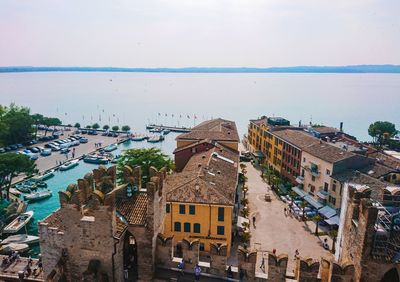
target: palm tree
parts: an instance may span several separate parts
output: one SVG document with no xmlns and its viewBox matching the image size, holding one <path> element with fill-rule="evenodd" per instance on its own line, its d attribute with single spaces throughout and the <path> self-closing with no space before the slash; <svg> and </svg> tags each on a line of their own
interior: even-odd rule
<svg viewBox="0 0 400 282">
<path fill-rule="evenodd" d="M 302 219 L 304 222 L 305 218 L 305 209 L 308 205 L 304 200 L 300 205 L 300 206 L 302 209 L 303 214 L 302 215 Z"/>
<path fill-rule="evenodd" d="M 335 253 L 335 247 L 338 234 L 338 231 L 334 229 L 330 231 L 329 232 L 329 236 L 331 237 L 333 241 L 332 246 L 332 253 Z"/>
<path fill-rule="evenodd" d="M 319 236 L 318 235 L 319 223 L 320 222 L 324 219 L 318 214 L 316 215 L 311 219 L 316 223 L 315 235 Z"/>
</svg>

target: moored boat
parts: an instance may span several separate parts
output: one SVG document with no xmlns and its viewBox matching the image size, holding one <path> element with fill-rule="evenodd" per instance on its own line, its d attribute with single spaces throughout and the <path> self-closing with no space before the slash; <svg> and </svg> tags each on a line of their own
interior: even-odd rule
<svg viewBox="0 0 400 282">
<path fill-rule="evenodd" d="M 108 164 L 109 160 L 105 157 L 93 155 L 88 155 L 83 158 L 83 161 L 87 163 L 98 164 Z"/>
<path fill-rule="evenodd" d="M 14 188 L 10 188 L 9 191 L 10 193 L 14 195 L 19 196 L 21 195 L 21 192 Z"/>
<path fill-rule="evenodd" d="M 16 184 L 15 187 L 18 191 L 25 193 L 29 193 L 33 190 L 36 190 L 37 188 L 37 187 L 36 183 L 29 181 L 25 181 Z"/>
<path fill-rule="evenodd" d="M 170 133 L 171 131 L 168 129 L 164 129 L 163 131 L 163 135 L 166 135 Z"/>
<path fill-rule="evenodd" d="M 155 143 L 160 142 L 164 140 L 164 137 L 162 135 L 159 135 L 151 137 L 146 141 L 150 143 Z"/>
<path fill-rule="evenodd" d="M 116 148 L 118 148 L 116 144 L 112 144 L 107 146 L 103 149 L 105 153 L 106 152 L 110 152 L 116 150 L 118 149 Z"/>
<path fill-rule="evenodd" d="M 12 235 L 8 237 L 1 242 L 2 245 L 11 244 L 9 243 L 24 244 L 33 244 L 39 242 L 39 238 L 40 237 L 31 235 L 23 234 L 18 234 L 16 235 Z"/>
<path fill-rule="evenodd" d="M 73 160 L 71 161 L 65 162 L 64 164 L 59 167 L 60 171 L 65 171 L 73 168 L 79 165 L 79 160 Z"/>
<path fill-rule="evenodd" d="M 44 181 L 54 176 L 54 170 L 50 170 L 44 173 L 45 174 L 35 176 L 30 179 L 35 182 Z"/>
<path fill-rule="evenodd" d="M 43 200 L 48 198 L 52 196 L 52 192 L 49 190 L 44 190 L 36 192 L 24 196 L 24 199 L 28 201 L 29 202 L 33 202 Z"/>
<path fill-rule="evenodd" d="M 144 141 L 146 138 L 146 136 L 144 135 L 138 135 L 134 136 L 130 139 L 133 141 L 140 142 L 140 141 Z"/>
<path fill-rule="evenodd" d="M 33 211 L 27 211 L 29 212 L 22 213 L 3 229 L 3 233 L 16 233 L 22 229 L 25 225 L 29 223 L 29 222 L 32 218 L 34 213 Z"/>
<path fill-rule="evenodd" d="M 22 253 L 28 250 L 29 250 L 29 248 L 28 244 L 23 244 L 12 243 L 8 244 L 1 246 L 0 251 L 1 254 L 9 254 L 13 252 L 17 252 Z"/>
</svg>

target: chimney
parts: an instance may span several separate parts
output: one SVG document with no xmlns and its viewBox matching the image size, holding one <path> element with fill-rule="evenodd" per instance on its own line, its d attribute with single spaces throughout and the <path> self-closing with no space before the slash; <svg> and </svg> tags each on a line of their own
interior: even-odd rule
<svg viewBox="0 0 400 282">
<path fill-rule="evenodd" d="M 340 132 L 343 132 L 343 122 L 340 122 Z"/>
</svg>

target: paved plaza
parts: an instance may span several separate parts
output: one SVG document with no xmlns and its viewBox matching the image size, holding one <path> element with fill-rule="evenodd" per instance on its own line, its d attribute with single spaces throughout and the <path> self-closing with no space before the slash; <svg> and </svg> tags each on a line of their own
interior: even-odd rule
<svg viewBox="0 0 400 282">
<path fill-rule="evenodd" d="M 256 227 L 251 226 L 251 247 L 264 251 L 271 251 L 275 248 L 278 255 L 284 253 L 289 254 L 289 259 L 288 272 L 294 268 L 294 255 L 297 248 L 302 258 L 311 257 L 314 259 L 320 259 L 320 257 L 324 257 L 328 259 L 333 258 L 333 254 L 323 248 L 322 243 L 324 238 L 329 238 L 326 236 L 317 237 L 313 233 L 315 229 L 315 225 L 312 221 L 302 222 L 290 216 L 285 216 L 284 209 L 288 205 L 281 201 L 272 191 L 268 192 L 271 196 L 271 202 L 265 202 L 264 196 L 270 188 L 262 179 L 260 175 L 260 171 L 256 169 L 249 163 L 245 163 L 247 172 L 249 192 L 248 195 L 250 206 L 250 220 L 254 215 L 256 218 Z M 332 240 L 328 239 L 330 245 Z"/>
</svg>

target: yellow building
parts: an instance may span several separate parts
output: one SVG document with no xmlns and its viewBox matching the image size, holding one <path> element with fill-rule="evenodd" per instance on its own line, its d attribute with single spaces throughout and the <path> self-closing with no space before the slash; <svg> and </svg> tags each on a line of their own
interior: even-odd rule
<svg viewBox="0 0 400 282">
<path fill-rule="evenodd" d="M 218 118 L 219 119 L 214 119 L 203 122 L 196 126 L 192 128 L 190 132 L 181 134 L 176 138 L 177 144 L 177 149 L 183 147 L 190 145 L 194 143 L 200 142 L 207 139 L 212 142 L 215 141 L 225 146 L 237 151 L 238 147 L 239 138 L 235 122 Z"/>
<path fill-rule="evenodd" d="M 199 252 L 209 252 L 211 243 L 215 243 L 226 244 L 229 257 L 231 244 L 232 224 L 237 212 L 235 206 L 238 171 L 239 156 L 238 152 L 220 144 L 216 143 L 214 147 L 206 151 L 199 152 L 191 156 L 189 160 L 182 171 L 167 177 L 165 184 L 166 198 L 166 213 L 163 233 L 167 236 L 173 235 L 175 250 L 177 251 L 181 242 L 184 238 L 190 241 L 197 239 L 201 242 Z"/>
</svg>

